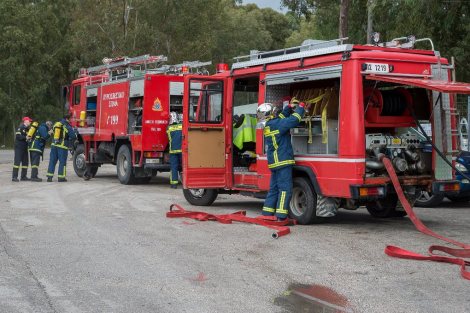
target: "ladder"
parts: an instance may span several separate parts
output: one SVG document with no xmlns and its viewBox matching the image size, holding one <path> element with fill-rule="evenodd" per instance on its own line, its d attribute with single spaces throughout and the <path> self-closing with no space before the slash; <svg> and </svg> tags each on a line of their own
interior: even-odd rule
<svg viewBox="0 0 470 313">
<path fill-rule="evenodd" d="M 208 75 L 210 73 L 204 68 L 212 64 L 211 60 L 206 62 L 197 61 L 184 61 L 180 64 L 168 65 L 164 65 L 158 68 L 153 69 L 149 70 L 150 73 L 169 74 L 189 74 L 193 73 L 200 74 L 204 74 Z"/>
<path fill-rule="evenodd" d="M 343 43 L 349 38 L 345 37 L 326 41 L 310 39 L 306 40 L 299 46 L 276 50 L 268 51 L 251 50 L 249 55 L 244 55 L 233 58 L 235 61 L 232 66 L 232 69 L 242 68 L 259 65 L 263 65 L 278 62 L 297 59 L 308 57 L 343 52 L 352 50 L 352 45 Z"/>
<path fill-rule="evenodd" d="M 101 74 L 115 70 L 121 70 L 125 69 L 130 73 L 130 67 L 137 66 L 143 67 L 145 71 L 149 65 L 156 64 L 167 61 L 167 57 L 162 55 L 156 56 L 147 55 L 140 56 L 131 58 L 126 56 L 112 59 L 106 58 L 102 59 L 104 64 L 92 67 L 87 68 L 85 72 L 89 75 L 95 74 Z"/>
</svg>

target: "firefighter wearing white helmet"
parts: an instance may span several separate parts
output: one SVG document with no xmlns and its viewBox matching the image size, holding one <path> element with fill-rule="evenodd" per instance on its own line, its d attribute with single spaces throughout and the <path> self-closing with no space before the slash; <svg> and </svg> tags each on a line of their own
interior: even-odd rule
<svg viewBox="0 0 470 313">
<path fill-rule="evenodd" d="M 281 112 L 279 107 L 264 103 L 258 107 L 258 117 L 264 116 L 266 123 L 264 129 L 264 134 L 268 164 L 268 168 L 271 170 L 270 188 L 264 203 L 262 214 L 269 216 L 276 215 L 279 221 L 287 218 L 288 214 L 289 205 L 292 193 L 293 184 L 292 179 L 292 168 L 295 163 L 291 141 L 290 129 L 296 127 L 300 122 L 305 110 L 305 104 L 293 99 Z"/>
<path fill-rule="evenodd" d="M 167 130 L 168 137 L 169 141 L 170 165 L 171 170 L 170 179 L 170 187 L 176 189 L 179 181 L 178 177 L 181 170 L 182 158 L 182 152 L 181 148 L 182 142 L 182 125 L 176 112 L 170 112 L 169 124 Z"/>
</svg>

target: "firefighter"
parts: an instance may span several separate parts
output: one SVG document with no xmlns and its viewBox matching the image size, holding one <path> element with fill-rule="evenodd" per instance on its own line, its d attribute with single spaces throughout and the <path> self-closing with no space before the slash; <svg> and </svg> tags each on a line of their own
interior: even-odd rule
<svg viewBox="0 0 470 313">
<path fill-rule="evenodd" d="M 42 182 L 42 179 L 38 177 L 38 171 L 39 167 L 40 159 L 43 155 L 44 150 L 46 142 L 52 133 L 52 121 L 48 121 L 38 126 L 34 133 L 30 137 L 28 133 L 28 138 L 30 141 L 29 149 L 28 150 L 30 154 L 31 164 L 31 181 L 36 182 Z"/>
<path fill-rule="evenodd" d="M 179 171 L 181 170 L 182 156 L 182 152 L 181 148 L 182 142 L 182 115 L 179 120 L 177 112 L 170 112 L 170 118 L 169 125 L 167 129 L 167 132 L 169 140 L 170 165 L 171 169 L 170 180 L 170 184 L 171 188 L 176 189 L 179 181 L 178 179 Z"/>
<path fill-rule="evenodd" d="M 47 175 L 47 181 L 51 183 L 54 174 L 57 161 L 59 161 L 58 174 L 58 182 L 66 182 L 66 165 L 69 147 L 73 143 L 76 138 L 76 134 L 75 132 L 69 123 L 70 115 L 66 114 L 62 120 L 54 124 L 53 129 L 53 142 L 51 146 L 49 165 Z"/>
<path fill-rule="evenodd" d="M 288 210 L 293 188 L 292 175 L 292 168 L 295 163 L 291 141 L 290 129 L 296 127 L 300 122 L 305 110 L 305 104 L 293 99 L 287 107 L 279 114 L 280 109 L 270 104 L 263 104 L 258 107 L 258 115 L 266 116 L 266 122 L 264 132 L 265 143 L 267 147 L 268 168 L 271 170 L 270 188 L 264 204 L 262 214 L 270 216 L 275 214 L 278 220 L 285 220 L 288 215 Z M 297 105 L 299 106 L 292 112 Z"/>
<path fill-rule="evenodd" d="M 29 164 L 28 152 L 27 133 L 29 129 L 32 120 L 28 117 L 23 117 L 22 122 L 17 129 L 15 134 L 14 155 L 14 162 L 12 176 L 12 182 L 18 182 L 18 174 L 20 168 L 21 170 L 21 181 L 30 180 L 27 176 L 28 162 Z"/>
</svg>

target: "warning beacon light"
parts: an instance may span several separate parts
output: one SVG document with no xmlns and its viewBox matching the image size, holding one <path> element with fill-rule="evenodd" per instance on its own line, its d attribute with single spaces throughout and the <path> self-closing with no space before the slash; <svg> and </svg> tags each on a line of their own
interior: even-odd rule
<svg viewBox="0 0 470 313">
<path fill-rule="evenodd" d="M 189 72 L 189 67 L 185 65 L 181 67 L 181 70 L 182 74 L 188 74 Z"/>
<path fill-rule="evenodd" d="M 216 71 L 217 73 L 221 73 L 225 72 L 229 70 L 229 68 L 228 64 L 224 63 L 218 63 L 216 67 Z"/>
</svg>

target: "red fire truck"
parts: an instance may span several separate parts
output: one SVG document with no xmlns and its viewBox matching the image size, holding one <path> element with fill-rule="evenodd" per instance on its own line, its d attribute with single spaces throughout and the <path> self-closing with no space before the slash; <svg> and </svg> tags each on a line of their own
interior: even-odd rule
<svg viewBox="0 0 470 313">
<path fill-rule="evenodd" d="M 93 177 L 102 164 L 109 163 L 117 165 L 117 174 L 121 184 L 146 183 L 160 171 L 169 171 L 168 139 L 166 132 L 170 110 L 182 114 L 183 88 L 183 75 L 191 72 L 208 73 L 203 68 L 212 62 L 187 62 L 177 65 L 164 65 L 167 57 L 145 55 L 140 57 L 130 58 L 126 57 L 102 60 L 104 64 L 82 70 L 78 78 L 72 82 L 71 86 L 65 88 L 73 127 L 77 127 L 79 144 L 73 154 L 73 167 L 78 176 L 83 176 L 87 163 Z"/>
<path fill-rule="evenodd" d="M 449 162 L 454 162 L 456 149 L 455 93 L 470 94 L 470 84 L 453 82 L 451 78 L 455 68 L 435 50 L 419 50 L 414 48 L 415 44 L 433 44 L 430 39 L 417 39 L 411 36 L 372 45 L 345 44 L 342 39 L 327 41 L 309 40 L 301 46 L 282 50 L 265 52 L 252 51 L 249 55 L 237 58 L 230 71 L 209 76 L 186 76 L 185 80 L 183 136 L 183 192 L 187 201 L 194 205 L 211 205 L 219 193 L 238 193 L 261 196 L 269 189 L 270 176 L 263 141 L 263 124 L 256 127 L 256 140 L 240 148 L 233 145 L 233 134 L 240 118 L 256 117 L 257 105 L 264 103 L 278 104 L 288 97 L 310 102 L 311 106 L 299 126 L 290 131 L 296 163 L 293 170 L 293 192 L 289 215 L 303 225 L 323 220 L 315 214 L 321 207 L 352 209 L 365 205 L 371 215 L 378 217 L 405 216 L 406 212 L 402 208 L 379 155 L 385 154 L 392 161 L 401 183 L 409 198 L 415 198 L 422 189 L 440 193 L 458 191 L 453 169 L 420 139 L 422 135 L 417 130 L 417 123 L 426 121 L 430 125 L 434 144 L 445 156 Z"/>
</svg>

